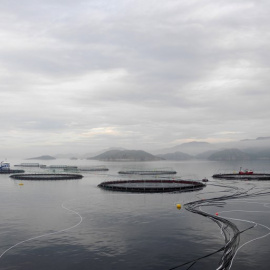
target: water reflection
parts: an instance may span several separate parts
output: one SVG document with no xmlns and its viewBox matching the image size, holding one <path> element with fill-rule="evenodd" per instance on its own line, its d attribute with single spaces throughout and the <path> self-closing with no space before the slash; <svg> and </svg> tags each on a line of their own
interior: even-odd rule
<svg viewBox="0 0 270 270">
<path fill-rule="evenodd" d="M 24 182 L 24 187 L 19 187 L 17 182 L 4 175 L 0 175 L 0 201 L 1 220 L 0 225 L 0 253 L 19 242 L 29 238 L 48 233 L 60 231 L 78 223 L 79 219 L 76 215 L 62 208 L 62 203 L 80 214 L 84 221 L 78 226 L 71 230 L 33 240 L 15 247 L 5 254 L 0 260 L 0 268 L 21 270 L 42 269 L 142 269 L 167 269 L 208 254 L 218 249 L 225 243 L 219 228 L 209 219 L 187 212 L 183 207 L 179 212 L 174 205 L 178 202 L 182 204 L 198 199 L 215 197 L 234 192 L 236 187 L 244 189 L 251 188 L 270 188 L 270 183 L 249 183 L 213 180 L 210 176 L 222 167 L 236 169 L 238 164 L 211 162 L 156 162 L 143 163 L 143 168 L 150 169 L 160 167 L 170 167 L 178 171 L 177 176 L 196 179 L 209 178 L 209 182 L 204 190 L 195 192 L 164 194 L 134 194 L 113 192 L 101 190 L 97 186 L 100 182 L 120 178 L 117 172 L 127 164 L 109 163 L 104 164 L 111 170 L 107 174 L 101 173 L 85 173 L 83 179 L 74 181 Z M 266 269 L 265 264 L 269 269 L 270 261 L 266 253 L 269 248 L 268 239 L 262 239 L 244 247 L 237 255 L 232 269 Z M 232 210 L 253 211 L 270 211 L 263 205 L 270 202 L 268 196 L 247 201 L 231 201 L 221 208 L 209 207 L 205 210 L 212 213 Z M 226 216 L 252 220 L 270 226 L 268 213 L 234 212 L 223 212 Z M 195 264 L 191 269 L 216 269 L 221 255 L 217 254 Z M 268 230 L 257 227 L 256 230 L 249 231 L 241 237 L 241 243 L 263 234 Z M 268 167 L 266 160 L 264 164 L 259 163 L 245 166 L 257 170 Z M 238 221 L 237 225 L 242 229 L 246 228 L 248 224 Z"/>
</svg>

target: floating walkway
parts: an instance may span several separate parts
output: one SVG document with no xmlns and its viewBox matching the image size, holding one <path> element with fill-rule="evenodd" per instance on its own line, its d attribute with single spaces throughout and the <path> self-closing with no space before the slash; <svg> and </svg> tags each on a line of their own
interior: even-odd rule
<svg viewBox="0 0 270 270">
<path fill-rule="evenodd" d="M 83 176 L 79 174 L 16 174 L 14 175 L 10 175 L 11 178 L 18 180 L 28 180 L 32 181 L 43 180 L 74 180 L 83 178 Z"/>
<path fill-rule="evenodd" d="M 270 180 L 270 174 L 259 173 L 247 174 L 231 173 L 233 174 L 215 174 L 211 177 L 219 179 L 234 180 L 256 180 L 261 181 L 266 180 Z"/>
<path fill-rule="evenodd" d="M 113 181 L 103 182 L 97 186 L 106 190 L 117 191 L 129 192 L 146 193 L 155 193 L 172 192 L 176 192 L 193 191 L 201 189 L 206 186 L 203 183 L 195 181 L 177 180 L 126 180 L 124 181 Z"/>
<path fill-rule="evenodd" d="M 51 169 L 57 169 L 72 170 L 77 170 L 77 166 L 62 165 L 49 165 L 51 166 L 47 166 L 46 168 Z"/>
<path fill-rule="evenodd" d="M 15 165 L 13 166 L 26 167 L 38 167 L 41 165 L 38 163 L 22 163 L 20 164 Z"/>
<path fill-rule="evenodd" d="M 123 171 L 120 171 L 117 173 L 127 175 L 134 175 L 132 174 L 137 175 L 163 175 L 176 174 L 177 172 L 173 170 L 127 170 Z"/>
</svg>

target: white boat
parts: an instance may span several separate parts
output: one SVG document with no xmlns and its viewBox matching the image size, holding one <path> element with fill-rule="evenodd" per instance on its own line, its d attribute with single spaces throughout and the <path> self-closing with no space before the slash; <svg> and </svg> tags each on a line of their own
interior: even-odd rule
<svg viewBox="0 0 270 270">
<path fill-rule="evenodd" d="M 0 170 L 10 170 L 10 163 L 6 162 L 3 162 L 3 160 L 0 164 Z"/>
</svg>

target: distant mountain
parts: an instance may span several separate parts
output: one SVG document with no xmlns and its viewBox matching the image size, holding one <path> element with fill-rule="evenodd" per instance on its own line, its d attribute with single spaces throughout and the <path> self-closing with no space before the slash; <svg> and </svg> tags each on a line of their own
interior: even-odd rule
<svg viewBox="0 0 270 270">
<path fill-rule="evenodd" d="M 270 137 L 258 137 L 255 139 L 244 139 L 240 141 L 259 141 L 266 140 L 270 140 Z"/>
<path fill-rule="evenodd" d="M 202 147 L 208 146 L 211 144 L 207 142 L 193 141 L 191 142 L 184 143 L 179 146 L 184 147 L 192 147 L 196 146 L 194 147 L 199 147 L 204 146 Z"/>
<path fill-rule="evenodd" d="M 111 147 L 106 149 L 105 149 L 91 153 L 87 153 L 82 156 L 83 158 L 90 159 L 92 157 L 98 156 L 99 155 L 108 151 L 115 150 L 126 150 L 125 148 L 119 147 Z"/>
<path fill-rule="evenodd" d="M 164 154 L 178 152 L 182 152 L 191 155 L 196 155 L 200 153 L 216 149 L 216 146 L 207 142 L 202 142 L 194 141 L 192 142 L 185 143 L 169 148 L 162 149 L 155 151 L 151 151 L 155 154 Z"/>
<path fill-rule="evenodd" d="M 257 137 L 256 140 L 270 140 L 270 137 Z"/>
<path fill-rule="evenodd" d="M 217 161 L 226 161 L 243 160 L 249 160 L 254 158 L 255 157 L 247 153 L 243 152 L 238 149 L 227 149 L 225 150 L 219 151 L 210 155 L 208 159 L 210 160 Z"/>
<path fill-rule="evenodd" d="M 27 160 L 54 160 L 57 158 L 48 155 L 44 155 L 42 156 L 30 158 L 27 158 Z"/>
<path fill-rule="evenodd" d="M 199 154 L 194 157 L 197 159 L 207 159 L 213 154 L 219 151 L 222 151 L 220 150 L 209 150 L 211 151 L 207 151 Z"/>
<path fill-rule="evenodd" d="M 101 160 L 104 161 L 153 161 L 162 160 L 162 158 L 158 157 L 144 151 L 140 150 L 110 150 L 103 153 L 94 157 L 88 158 L 87 159 Z"/>
<path fill-rule="evenodd" d="M 76 154 L 70 153 L 68 154 L 59 154 L 53 155 L 56 157 L 54 158 L 65 159 L 65 158 L 69 159 L 77 155 L 74 155 Z"/>
<path fill-rule="evenodd" d="M 247 154 L 251 154 L 250 158 L 255 159 L 270 159 L 270 155 L 267 150 L 268 148 L 270 152 L 270 137 L 258 137 L 255 139 L 247 139 L 239 141 L 233 141 L 218 143 L 210 143 L 202 141 L 194 141 L 177 145 L 173 147 L 160 149 L 150 150 L 149 149 L 148 154 L 152 154 L 153 156 L 157 156 L 172 160 L 184 160 L 192 156 L 197 159 L 207 159 L 216 152 L 221 151 L 225 149 L 237 149 Z M 109 151 L 115 150 L 126 151 L 130 151 L 126 149 L 121 147 L 111 147 L 103 150 L 90 152 L 83 154 L 74 153 L 53 155 L 57 158 L 66 158 L 70 159 L 75 157 L 81 159 L 86 159 L 95 158 L 100 155 Z M 182 152 L 183 156 L 176 156 L 178 152 Z M 164 154 L 170 154 L 168 157 L 163 156 Z M 185 157 L 183 154 L 190 155 Z"/>
<path fill-rule="evenodd" d="M 119 147 L 113 147 L 109 148 L 93 152 L 88 152 L 80 154 L 69 153 L 65 154 L 59 154 L 53 155 L 57 158 L 62 159 L 70 159 L 74 160 L 74 158 L 81 159 L 87 159 L 91 157 L 93 157 L 110 150 L 126 150 L 125 148 Z"/>
<path fill-rule="evenodd" d="M 252 155 L 254 158 L 259 159 L 270 159 L 270 147 L 250 147 L 252 148 L 248 148 L 244 149 L 244 153 L 245 152 Z"/>
<path fill-rule="evenodd" d="M 176 152 L 172 153 L 164 154 L 157 155 L 157 156 L 167 160 L 190 160 L 194 158 L 194 157 L 188 154 L 181 152 Z"/>
</svg>

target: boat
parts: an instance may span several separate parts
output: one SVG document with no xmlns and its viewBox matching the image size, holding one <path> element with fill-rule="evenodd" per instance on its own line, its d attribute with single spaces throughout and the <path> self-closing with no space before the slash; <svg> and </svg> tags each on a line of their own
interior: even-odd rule
<svg viewBox="0 0 270 270">
<path fill-rule="evenodd" d="M 3 160 L 0 164 L 0 170 L 10 170 L 10 163 L 6 162 L 3 162 Z"/>
<path fill-rule="evenodd" d="M 3 162 L 3 160 L 0 164 L 0 174 L 4 174 L 17 173 L 24 173 L 24 170 L 16 170 L 10 169 L 10 163 L 8 162 Z"/>
<path fill-rule="evenodd" d="M 253 171 L 251 170 L 246 169 L 243 171 L 242 172 L 242 167 L 240 167 L 240 169 L 239 174 L 242 175 L 249 175 L 253 174 Z"/>
</svg>

